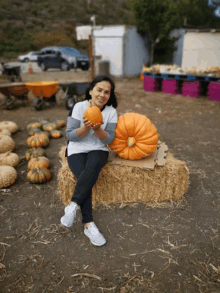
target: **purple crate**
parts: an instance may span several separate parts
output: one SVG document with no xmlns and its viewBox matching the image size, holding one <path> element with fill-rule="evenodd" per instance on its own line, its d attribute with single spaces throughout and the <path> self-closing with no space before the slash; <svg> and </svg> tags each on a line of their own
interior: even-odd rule
<svg viewBox="0 0 220 293">
<path fill-rule="evenodd" d="M 184 81 L 182 85 L 182 89 L 196 90 L 200 88 L 200 82 L 198 81 L 192 81 L 194 82 L 188 81 Z"/>
<path fill-rule="evenodd" d="M 174 88 L 174 89 L 169 88 L 165 89 L 163 87 L 162 92 L 172 94 L 178 94 L 178 89 Z"/>
</svg>

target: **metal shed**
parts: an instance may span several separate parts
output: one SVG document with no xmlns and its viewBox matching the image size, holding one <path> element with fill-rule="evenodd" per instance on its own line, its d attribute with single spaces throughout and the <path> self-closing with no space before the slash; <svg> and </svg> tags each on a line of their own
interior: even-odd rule
<svg viewBox="0 0 220 293">
<path fill-rule="evenodd" d="M 138 34 L 136 26 L 116 25 L 111 26 L 106 26 L 98 27 L 93 30 L 94 54 L 101 61 L 109 61 L 110 65 L 110 74 L 114 76 L 123 77 L 135 76 L 140 74 L 142 69 L 143 63 L 146 63 L 150 61 L 150 56 L 146 41 L 140 34 Z"/>
</svg>

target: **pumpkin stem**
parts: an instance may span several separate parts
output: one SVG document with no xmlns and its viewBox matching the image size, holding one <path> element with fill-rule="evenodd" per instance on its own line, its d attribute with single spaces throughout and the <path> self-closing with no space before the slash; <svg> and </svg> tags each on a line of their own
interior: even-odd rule
<svg viewBox="0 0 220 293">
<path fill-rule="evenodd" d="M 134 137 L 128 137 L 127 142 L 128 147 L 131 147 L 136 144 L 134 143 L 136 142 Z"/>
</svg>

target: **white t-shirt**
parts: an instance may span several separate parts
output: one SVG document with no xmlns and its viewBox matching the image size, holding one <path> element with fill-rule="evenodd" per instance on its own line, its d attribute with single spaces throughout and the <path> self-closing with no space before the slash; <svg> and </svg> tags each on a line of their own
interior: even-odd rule
<svg viewBox="0 0 220 293">
<path fill-rule="evenodd" d="M 78 153 L 87 153 L 94 150 L 99 150 L 108 151 L 108 147 L 97 137 L 93 129 L 90 129 L 88 133 L 83 137 L 78 140 L 80 141 L 69 141 L 68 148 L 68 156 Z M 101 125 L 101 127 L 104 131 L 109 122 L 110 123 L 117 123 L 117 113 L 115 108 L 111 106 L 106 105 L 103 111 L 102 112 L 103 120 L 104 124 Z M 78 102 L 74 107 L 72 113 L 72 117 L 80 121 L 80 128 L 83 124 L 83 122 L 84 112 L 88 109 L 89 105 L 88 100 L 84 100 L 86 101 Z"/>
</svg>

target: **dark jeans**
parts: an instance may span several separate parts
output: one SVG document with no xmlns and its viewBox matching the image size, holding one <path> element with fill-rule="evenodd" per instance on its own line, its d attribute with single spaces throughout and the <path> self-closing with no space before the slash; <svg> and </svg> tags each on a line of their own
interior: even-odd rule
<svg viewBox="0 0 220 293">
<path fill-rule="evenodd" d="M 73 195 L 71 201 L 75 202 L 81 207 L 82 217 L 82 223 L 88 223 L 93 221 L 92 212 L 92 188 L 97 180 L 100 172 L 102 168 L 106 163 L 108 158 L 108 151 L 102 151 L 98 150 L 96 151 L 92 151 L 88 153 L 73 154 L 67 157 L 69 167 L 77 179 L 77 181 Z"/>
</svg>

